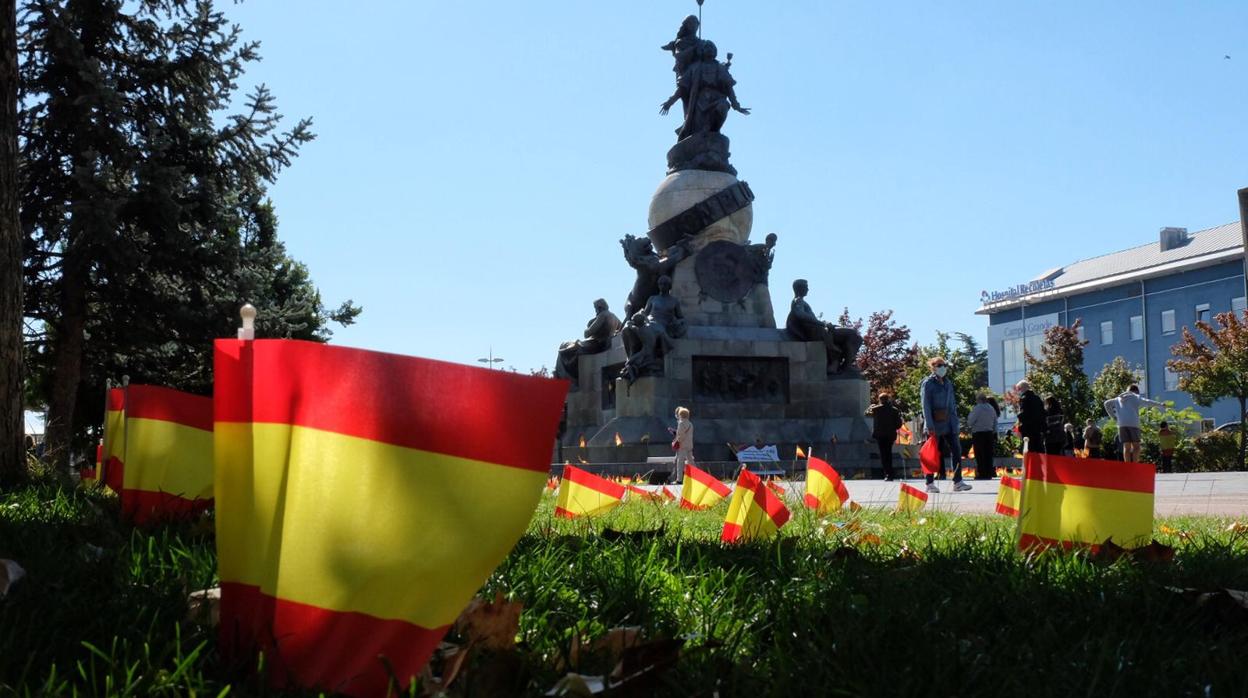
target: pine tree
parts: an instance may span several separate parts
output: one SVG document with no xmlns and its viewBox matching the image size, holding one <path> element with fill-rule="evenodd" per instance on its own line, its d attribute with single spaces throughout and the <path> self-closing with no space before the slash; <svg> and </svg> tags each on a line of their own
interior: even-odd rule
<svg viewBox="0 0 1248 698">
<path fill-rule="evenodd" d="M 303 293 L 307 335 L 316 336 L 328 319 L 303 268 L 288 263 L 272 229 L 264 256 L 243 237 L 262 212 L 265 188 L 313 136 L 307 119 L 282 133 L 273 95 L 262 85 L 247 97 L 239 114 L 227 115 L 245 67 L 258 59 L 257 43 L 245 42 L 209 0 L 149 0 L 138 4 L 112 0 L 26 0 L 21 18 L 21 134 L 24 171 L 21 220 L 26 236 L 26 314 L 38 324 L 27 340 L 33 390 L 49 405 L 48 446 L 57 463 L 66 464 L 72 437 L 82 433 L 81 425 L 98 421 L 104 377 L 126 373 L 135 379 L 202 391 L 210 382 L 210 338 L 232 335 L 240 302 L 277 294 L 287 301 Z M 240 298 L 240 285 L 251 280 L 253 299 Z M 266 282 L 294 284 L 299 290 L 262 288 Z"/>
</svg>

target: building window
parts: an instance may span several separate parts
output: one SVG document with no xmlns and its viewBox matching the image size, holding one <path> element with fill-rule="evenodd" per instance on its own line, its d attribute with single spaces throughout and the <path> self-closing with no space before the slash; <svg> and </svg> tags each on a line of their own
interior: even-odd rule
<svg viewBox="0 0 1248 698">
<path fill-rule="evenodd" d="M 1161 326 L 1162 334 L 1165 335 L 1174 334 L 1176 330 L 1175 319 L 1175 310 L 1166 310 L 1161 312 Z"/>
<path fill-rule="evenodd" d="M 1026 354 L 1029 353 L 1036 358 L 1040 358 L 1044 337 L 1040 334 L 1036 334 L 1025 337 L 1020 337 L 1004 340 L 1002 344 L 1002 358 L 1003 382 L 1007 388 L 1011 388 L 1020 380 L 1026 377 L 1027 369 Z"/>
<path fill-rule="evenodd" d="M 1130 317 L 1130 337 L 1132 341 L 1139 341 L 1143 339 L 1143 317 L 1140 315 Z"/>
<path fill-rule="evenodd" d="M 1102 321 L 1100 325 L 1101 345 L 1112 345 L 1114 340 L 1113 333 L 1113 321 Z"/>
<path fill-rule="evenodd" d="M 1248 309 L 1248 297 L 1242 296 L 1233 298 L 1231 303 L 1232 311 L 1236 313 L 1241 313 Z"/>
<path fill-rule="evenodd" d="M 1169 367 L 1165 367 L 1164 372 L 1164 389 L 1167 391 L 1174 391 L 1178 390 L 1179 382 L 1179 374 L 1172 371 Z"/>
<path fill-rule="evenodd" d="M 1196 322 L 1209 322 L 1211 313 L 1210 312 L 1210 304 L 1201 304 L 1196 306 L 1195 310 Z"/>
</svg>

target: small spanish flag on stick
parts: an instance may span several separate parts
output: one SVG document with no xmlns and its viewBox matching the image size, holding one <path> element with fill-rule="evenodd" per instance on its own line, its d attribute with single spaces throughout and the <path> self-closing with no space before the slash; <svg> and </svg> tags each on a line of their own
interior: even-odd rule
<svg viewBox="0 0 1248 698">
<path fill-rule="evenodd" d="M 126 389 L 124 473 L 120 496 L 123 516 L 139 525 L 190 517 L 210 508 L 213 502 L 213 399 L 158 386 L 131 385 Z"/>
<path fill-rule="evenodd" d="M 1024 550 L 1059 545 L 1064 548 L 1085 547 L 1095 550 L 1107 539 L 1126 549 L 1146 543 L 1152 535 L 1155 471 L 1151 464 L 1075 458 L 1029 452 L 1024 456 L 1025 470 L 1019 517 L 1019 547 Z"/>
<path fill-rule="evenodd" d="M 104 426 L 104 437 L 102 462 L 103 474 L 97 473 L 97 478 L 116 493 L 121 493 L 124 484 L 125 426 L 125 388 L 118 387 L 108 389 Z"/>
<path fill-rule="evenodd" d="M 813 457 L 808 460 L 806 482 L 806 490 L 804 501 L 806 506 L 821 513 L 826 513 L 839 510 L 849 499 L 848 491 L 842 479 L 834 468 L 828 463 L 818 458 Z"/>
<path fill-rule="evenodd" d="M 625 486 L 571 465 L 565 465 L 556 505 L 555 516 L 561 518 L 574 518 L 600 515 L 622 503 L 626 490 Z"/>
<path fill-rule="evenodd" d="M 925 505 L 928 499 L 928 494 L 922 490 L 907 484 L 903 483 L 900 485 L 899 498 L 897 508 L 898 511 L 916 511 L 922 509 Z"/>
<path fill-rule="evenodd" d="M 635 496 L 645 501 L 652 501 L 663 502 L 663 495 L 657 491 L 650 491 L 635 485 L 626 485 L 630 500 Z"/>
<path fill-rule="evenodd" d="M 996 513 L 1012 517 L 1018 517 L 1022 485 L 1020 480 L 1003 475 L 1000 479 L 995 509 Z"/>
<path fill-rule="evenodd" d="M 746 469 L 742 468 L 725 517 L 721 538 L 723 542 L 740 542 L 773 536 L 788 520 L 791 514 L 778 496 L 768 488 L 758 476 Z"/>
<path fill-rule="evenodd" d="M 692 465 L 685 465 L 684 479 L 680 507 L 691 510 L 702 510 L 711 507 L 730 494 L 730 488 L 706 472 Z"/>
<path fill-rule="evenodd" d="M 452 623 L 524 532 L 540 499 L 567 386 L 566 382 L 415 358 L 293 340 L 218 340 L 215 345 L 214 436 L 217 549 L 221 583 L 220 638 L 224 661 L 254 666 L 260 650 L 272 685 L 313 687 L 354 696 L 386 695 L 392 677 L 400 694 L 407 691 Z"/>
</svg>

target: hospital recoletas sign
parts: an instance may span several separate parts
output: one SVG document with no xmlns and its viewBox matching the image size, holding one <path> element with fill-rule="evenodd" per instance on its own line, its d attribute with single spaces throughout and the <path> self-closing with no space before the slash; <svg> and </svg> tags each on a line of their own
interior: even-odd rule
<svg viewBox="0 0 1248 698">
<path fill-rule="evenodd" d="M 980 299 L 982 304 L 1011 300 L 1034 293 L 1050 289 L 1055 286 L 1055 282 L 1050 279 L 1032 281 L 1014 286 L 1001 291 L 981 291 Z"/>
</svg>

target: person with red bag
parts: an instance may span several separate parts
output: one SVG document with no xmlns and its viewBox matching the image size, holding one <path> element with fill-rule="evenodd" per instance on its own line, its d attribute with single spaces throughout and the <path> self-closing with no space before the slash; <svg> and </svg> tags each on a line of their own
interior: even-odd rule
<svg viewBox="0 0 1248 698">
<path fill-rule="evenodd" d="M 955 390 L 952 381 L 947 377 L 948 367 L 944 358 L 937 356 L 929 360 L 930 375 L 923 380 L 920 386 L 920 398 L 924 419 L 926 442 L 920 451 L 920 460 L 926 476 L 926 490 L 936 494 L 939 490 L 934 483 L 934 474 L 944 469 L 944 458 L 948 454 L 953 472 L 953 493 L 971 490 L 972 486 L 963 482 L 961 468 L 961 449 L 959 441 L 959 425 Z"/>
</svg>

